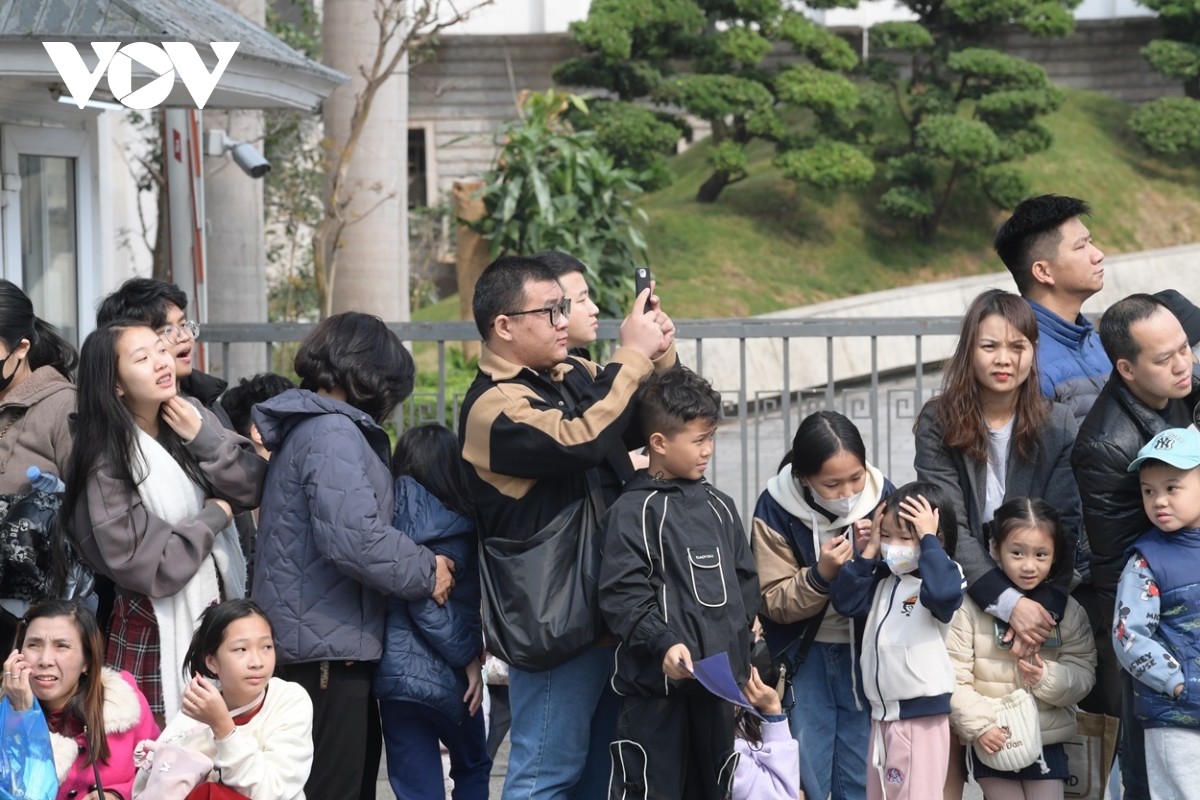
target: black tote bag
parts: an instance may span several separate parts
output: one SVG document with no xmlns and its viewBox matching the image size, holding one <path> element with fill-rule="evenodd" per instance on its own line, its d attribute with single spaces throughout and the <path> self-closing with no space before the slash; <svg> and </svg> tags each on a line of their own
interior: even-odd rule
<svg viewBox="0 0 1200 800">
<path fill-rule="evenodd" d="M 483 597 L 483 621 L 487 650 L 502 661 L 521 670 L 533 672 L 551 670 L 590 647 L 604 631 L 599 609 L 598 586 L 601 555 L 599 523 L 605 509 L 596 469 L 588 469 L 585 474 L 587 489 L 585 496 L 564 508 L 544 527 L 530 537 L 519 540 L 489 537 L 480 541 L 480 568 Z"/>
</svg>

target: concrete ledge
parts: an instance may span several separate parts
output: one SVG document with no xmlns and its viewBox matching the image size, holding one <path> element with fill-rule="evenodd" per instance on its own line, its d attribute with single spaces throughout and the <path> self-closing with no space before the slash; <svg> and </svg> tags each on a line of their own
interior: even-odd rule
<svg viewBox="0 0 1200 800">
<path fill-rule="evenodd" d="M 1017 291 L 1009 272 L 1002 272 L 865 294 L 769 314 L 762 318 L 815 318 L 932 317 L 961 316 L 974 297 L 989 287 Z M 1200 243 L 1106 258 L 1105 289 L 1087 302 L 1084 312 L 1096 316 L 1113 303 L 1129 294 L 1173 288 L 1200 301 Z M 783 343 L 781 339 L 750 339 L 746 344 L 747 400 L 753 403 L 756 393 L 777 394 L 783 391 Z M 791 339 L 789 391 L 826 385 L 828 344 L 824 337 Z M 703 373 L 733 401 L 740 383 L 741 364 L 737 339 L 706 339 L 703 344 Z M 871 337 L 849 337 L 832 340 L 833 377 L 836 382 L 871 376 Z M 910 368 L 917 362 L 915 337 L 877 337 L 876 367 L 878 372 Z M 925 364 L 943 360 L 953 353 L 957 336 L 928 336 L 921 339 L 921 359 Z M 696 342 L 682 339 L 677 346 L 682 362 L 696 365 Z M 667 298 L 667 312 L 684 317 L 687 310 L 672 309 Z"/>
</svg>

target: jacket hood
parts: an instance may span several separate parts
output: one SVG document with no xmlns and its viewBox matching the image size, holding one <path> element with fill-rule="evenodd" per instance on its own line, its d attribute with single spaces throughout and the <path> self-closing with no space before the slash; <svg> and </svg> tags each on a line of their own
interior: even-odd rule
<svg viewBox="0 0 1200 800">
<path fill-rule="evenodd" d="M 52 366 L 43 366 L 33 371 L 27 379 L 17 386 L 12 388 L 9 393 L 0 404 L 0 408 L 7 407 L 22 407 L 27 408 L 50 396 L 62 391 L 74 391 L 74 385 Z"/>
<path fill-rule="evenodd" d="M 416 543 L 423 545 L 437 540 L 468 533 L 474 529 L 474 525 L 470 520 L 447 508 L 433 495 L 414 479 L 408 476 L 402 476 L 396 480 L 396 516 L 401 523 L 399 527 Z"/>
<path fill-rule="evenodd" d="M 768 481 L 767 490 L 771 497 L 788 513 L 808 523 L 813 531 L 818 534 L 833 529 L 842 528 L 857 520 L 869 517 L 882 498 L 885 481 L 884 477 L 878 469 L 867 463 L 863 492 L 859 500 L 849 515 L 830 521 L 823 510 L 813 508 L 805 499 L 803 489 L 791 473 L 791 464 L 785 465 L 778 474 Z"/>
<path fill-rule="evenodd" d="M 194 397 L 207 407 L 213 404 L 229 385 L 227 381 L 194 369 L 191 374 L 179 382 L 180 386 L 184 393 Z"/>
<path fill-rule="evenodd" d="M 1038 323 L 1039 335 L 1047 335 L 1064 345 L 1076 350 L 1082 348 L 1085 342 L 1094 330 L 1094 325 L 1086 318 L 1081 313 L 1075 322 L 1067 321 L 1036 302 L 1026 299 L 1034 313 Z"/>
<path fill-rule="evenodd" d="M 653 477 L 645 468 L 637 471 L 624 486 L 622 491 L 656 491 L 674 493 L 685 493 L 691 490 L 708 486 L 706 479 L 695 480 L 679 479 L 665 480 Z"/>
<path fill-rule="evenodd" d="M 366 413 L 346 403 L 302 389 L 291 389 L 253 407 L 252 416 L 262 438 L 265 447 L 270 451 L 275 452 L 296 426 L 312 418 L 330 415 L 341 415 L 355 424 L 365 436 L 371 447 L 385 463 L 390 463 L 390 440 L 386 432 Z"/>
</svg>

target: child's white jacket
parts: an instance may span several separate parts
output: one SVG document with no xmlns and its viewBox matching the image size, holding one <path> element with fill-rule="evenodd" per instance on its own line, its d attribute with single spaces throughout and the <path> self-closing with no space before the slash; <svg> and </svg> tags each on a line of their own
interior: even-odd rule
<svg viewBox="0 0 1200 800">
<path fill-rule="evenodd" d="M 313 759 L 312 727 L 313 707 L 310 697 L 301 685 L 273 677 L 269 682 L 263 707 L 251 720 L 220 741 L 215 740 L 211 729 L 181 713 L 171 720 L 157 740 L 161 743 L 170 742 L 198 750 L 211 758 L 223 784 L 253 800 L 305 800 L 304 787 L 310 773 Z M 133 789 L 136 797 L 145 784 L 147 772 L 140 770 Z"/>
<path fill-rule="evenodd" d="M 951 727 L 964 743 L 970 744 L 997 723 L 994 707 L 985 697 L 1000 698 L 1022 687 L 1013 652 L 998 645 L 993 617 L 968 598 L 953 618 L 947 640 L 947 648 L 955 669 L 957 684 L 952 700 Z M 1042 646 L 1039 654 L 1044 664 L 1042 679 L 1030 689 L 1038 706 L 1043 745 L 1069 741 L 1076 732 L 1076 704 L 1088 695 L 1095 682 L 1096 649 L 1089 621 L 1080 604 L 1070 598 L 1059 626 L 1060 648 Z"/>
<path fill-rule="evenodd" d="M 963 601 L 964 583 L 961 569 L 947 554 L 933 534 L 922 537 L 917 572 L 894 576 L 883 560 L 859 558 L 844 565 L 830 592 L 835 609 L 849 617 L 867 616 L 860 659 L 864 692 L 871 704 L 872 719 L 887 721 L 948 714 L 955 685 L 954 673 L 944 642 L 948 624 Z"/>
</svg>

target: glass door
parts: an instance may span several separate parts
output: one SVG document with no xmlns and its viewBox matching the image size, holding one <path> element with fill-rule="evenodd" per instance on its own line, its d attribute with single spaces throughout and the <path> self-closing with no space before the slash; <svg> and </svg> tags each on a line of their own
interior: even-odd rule
<svg viewBox="0 0 1200 800">
<path fill-rule="evenodd" d="M 91 237 L 85 209 L 89 181 L 88 133 L 82 130 L 4 126 L 0 127 L 0 160 L 4 168 L 3 239 L 4 277 L 22 287 L 31 300 L 38 316 L 58 328 L 70 342 L 80 345 L 81 290 L 93 282 L 81 272 L 88 267 L 81 262 L 81 253 L 90 252 L 83 239 Z"/>
</svg>

